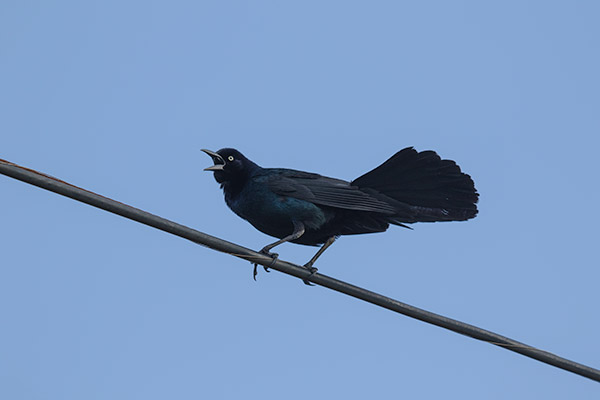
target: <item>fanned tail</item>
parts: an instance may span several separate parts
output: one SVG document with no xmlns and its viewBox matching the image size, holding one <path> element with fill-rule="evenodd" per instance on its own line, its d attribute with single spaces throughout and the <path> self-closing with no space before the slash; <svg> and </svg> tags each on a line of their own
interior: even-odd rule
<svg viewBox="0 0 600 400">
<path fill-rule="evenodd" d="M 395 224 L 418 222 L 455 221 L 467 220 L 475 217 L 478 211 L 476 204 L 479 196 L 475 188 L 474 183 L 470 176 L 462 172 L 459 166 L 453 160 L 443 160 L 433 151 L 426 151 L 418 152 L 410 146 L 398 152 L 380 166 L 352 181 L 352 185 L 357 186 L 366 192 L 372 193 L 376 192 L 388 198 L 392 199 L 391 203 L 396 204 L 399 214 L 389 217 L 389 222 Z"/>
</svg>

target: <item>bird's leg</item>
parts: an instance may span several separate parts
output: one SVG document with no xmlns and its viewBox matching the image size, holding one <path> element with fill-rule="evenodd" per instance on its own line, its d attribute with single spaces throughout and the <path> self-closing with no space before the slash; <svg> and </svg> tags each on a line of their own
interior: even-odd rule
<svg viewBox="0 0 600 400">
<path fill-rule="evenodd" d="M 297 239 L 302 236 L 305 232 L 305 228 L 303 223 L 298 221 L 293 221 L 294 230 L 291 234 L 281 239 L 262 248 L 259 252 L 260 253 L 273 257 L 273 262 L 278 258 L 278 254 L 269 252 L 271 249 L 283 243 Z M 258 264 L 254 263 L 253 277 L 256 281 L 257 269 Z M 269 272 L 268 267 L 263 266 L 266 272 Z"/>
<path fill-rule="evenodd" d="M 311 266 L 315 263 L 315 262 L 323 253 L 327 248 L 333 244 L 336 239 L 336 236 L 332 236 L 326 241 L 308 263 L 307 263 L 303 266 L 308 269 L 312 272 L 316 272 L 318 270 L 315 268 Z"/>
<path fill-rule="evenodd" d="M 293 221 L 294 231 L 289 235 L 281 239 L 262 248 L 259 252 L 263 254 L 273 256 L 274 258 L 278 257 L 276 253 L 270 253 L 271 249 L 283 243 L 297 239 L 302 236 L 305 232 L 305 228 L 303 222 Z"/>
<path fill-rule="evenodd" d="M 311 272 L 311 274 L 309 277 L 313 275 L 318 271 L 317 268 L 316 268 L 312 266 L 315 262 L 322 254 L 327 248 L 333 244 L 336 239 L 336 236 L 332 236 L 323 244 L 316 254 L 312 257 L 310 261 L 303 266 Z M 303 282 L 308 285 L 312 285 L 308 280 L 304 279 L 303 278 Z"/>
</svg>

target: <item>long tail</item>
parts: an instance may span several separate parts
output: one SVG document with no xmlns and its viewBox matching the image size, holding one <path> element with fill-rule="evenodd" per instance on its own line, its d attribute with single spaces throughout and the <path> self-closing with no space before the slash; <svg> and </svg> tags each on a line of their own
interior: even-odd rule
<svg viewBox="0 0 600 400">
<path fill-rule="evenodd" d="M 376 191 L 398 203 L 398 215 L 390 217 L 389 222 L 399 225 L 403 223 L 446 221 L 460 221 L 474 218 L 478 212 L 476 204 L 479 196 L 469 175 L 462 172 L 457 164 L 451 160 L 443 160 L 433 151 L 426 151 L 418 152 L 410 146 L 398 152 L 380 166 L 352 181 L 352 185 L 357 186 L 363 190 L 370 192 Z"/>
</svg>

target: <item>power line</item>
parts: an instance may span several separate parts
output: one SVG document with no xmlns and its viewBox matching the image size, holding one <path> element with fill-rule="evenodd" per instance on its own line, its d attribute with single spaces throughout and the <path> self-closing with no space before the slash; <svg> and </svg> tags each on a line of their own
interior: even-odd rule
<svg viewBox="0 0 600 400">
<path fill-rule="evenodd" d="M 241 246 L 215 237 L 86 190 L 37 171 L 0 159 L 0 173 L 8 176 L 133 220 L 186 239 L 198 244 L 250 261 L 311 282 L 365 301 L 398 313 L 483 341 L 487 342 L 587 378 L 600 382 L 600 370 L 560 357 L 554 354 L 525 344 L 484 329 L 430 312 L 319 273 L 313 275 L 303 267 L 278 259 L 274 261 L 272 258 Z"/>
</svg>

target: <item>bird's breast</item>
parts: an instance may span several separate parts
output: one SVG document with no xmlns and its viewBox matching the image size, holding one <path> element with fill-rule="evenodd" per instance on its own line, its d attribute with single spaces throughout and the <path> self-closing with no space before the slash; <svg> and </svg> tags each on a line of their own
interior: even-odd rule
<svg viewBox="0 0 600 400">
<path fill-rule="evenodd" d="M 325 211 L 313 203 L 291 197 L 274 194 L 266 185 L 250 181 L 244 188 L 235 195 L 225 192 L 225 200 L 229 207 L 239 216 L 245 219 L 262 232 L 272 236 L 281 238 L 290 234 L 293 230 L 293 221 L 298 221 L 303 223 L 307 229 L 317 229 L 327 223 L 328 217 Z"/>
</svg>

